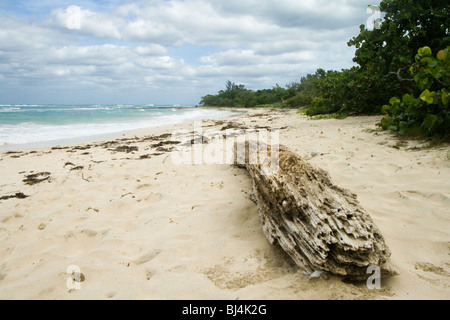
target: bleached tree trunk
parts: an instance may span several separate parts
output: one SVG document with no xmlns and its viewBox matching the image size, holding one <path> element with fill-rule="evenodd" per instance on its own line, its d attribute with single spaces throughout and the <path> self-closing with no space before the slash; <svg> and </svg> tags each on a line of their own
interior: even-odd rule
<svg viewBox="0 0 450 320">
<path fill-rule="evenodd" d="M 316 270 L 321 270 L 345 277 L 350 280 L 364 280 L 368 278 L 368 266 L 376 266 L 380 268 L 382 278 L 396 274 L 388 262 L 390 251 L 380 231 L 358 201 L 356 195 L 333 184 L 328 173 L 320 168 L 315 168 L 300 157 L 283 146 L 277 146 L 277 152 L 270 150 L 261 154 L 247 142 L 245 149 L 248 154 L 235 154 L 235 162 L 244 165 L 253 180 L 253 190 L 263 228 L 264 233 L 271 244 L 278 244 L 295 262 L 300 267 L 310 273 Z"/>
</svg>

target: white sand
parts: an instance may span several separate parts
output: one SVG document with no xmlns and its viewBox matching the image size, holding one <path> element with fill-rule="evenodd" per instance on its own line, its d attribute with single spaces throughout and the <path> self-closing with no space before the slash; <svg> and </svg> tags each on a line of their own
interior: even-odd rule
<svg viewBox="0 0 450 320">
<path fill-rule="evenodd" d="M 154 156 L 155 148 L 149 147 L 159 141 L 148 141 L 130 144 L 139 148 L 136 152 L 114 152 L 102 147 L 79 150 L 73 148 L 57 150 L 42 148 L 33 153 L 0 154 L 0 197 L 22 192 L 30 197 L 23 199 L 13 198 L 0 201 L 0 299 L 450 299 L 450 147 L 443 147 L 417 150 L 407 147 L 420 145 L 408 140 L 404 146 L 388 132 L 375 131 L 379 117 L 359 117 L 342 120 L 308 120 L 292 111 L 286 112 L 259 110 L 232 120 L 242 123 L 280 128 L 280 142 L 329 172 L 335 184 L 357 193 L 359 200 L 378 226 L 392 252 L 391 261 L 400 275 L 382 282 L 382 289 L 369 290 L 364 284 L 350 284 L 330 275 L 310 280 L 280 248 L 271 246 L 263 235 L 255 204 L 248 197 L 252 182 L 246 171 L 226 164 L 195 165 L 174 163 L 169 152 Z M 180 129 L 194 130 L 192 123 L 172 127 L 143 130 L 129 135 L 141 137 L 173 132 Z M 49 180 L 30 186 L 23 183 L 24 176 L 33 173 L 50 172 Z M 81 283 L 69 281 L 68 266 L 76 266 L 85 278 Z M 203 126 L 222 127 L 215 121 L 205 121 Z M 148 154 L 151 158 L 139 160 L 139 156 Z M 70 170 L 76 166 L 84 166 L 79 170 Z"/>
</svg>

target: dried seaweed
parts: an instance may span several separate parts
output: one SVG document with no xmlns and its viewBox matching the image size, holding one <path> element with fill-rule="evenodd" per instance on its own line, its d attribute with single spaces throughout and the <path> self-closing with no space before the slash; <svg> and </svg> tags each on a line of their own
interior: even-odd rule
<svg viewBox="0 0 450 320">
<path fill-rule="evenodd" d="M 25 176 L 25 179 L 21 180 L 26 184 L 29 185 L 33 185 L 48 180 L 50 177 L 50 173 L 48 172 L 41 172 L 37 173 L 28 175 Z"/>
</svg>

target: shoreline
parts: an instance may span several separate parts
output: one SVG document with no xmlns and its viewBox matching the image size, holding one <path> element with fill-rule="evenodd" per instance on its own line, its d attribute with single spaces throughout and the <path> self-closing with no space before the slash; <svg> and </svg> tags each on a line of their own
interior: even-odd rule
<svg viewBox="0 0 450 320">
<path fill-rule="evenodd" d="M 60 146 L 68 146 L 76 144 L 91 143 L 95 143 L 96 141 L 117 139 L 122 136 L 132 134 L 132 133 L 155 128 L 161 128 L 174 126 L 180 124 L 189 123 L 194 121 L 207 120 L 210 119 L 202 119 L 198 120 L 188 120 L 177 124 L 167 125 L 156 125 L 144 128 L 119 131 L 115 132 L 68 138 L 51 140 L 32 142 L 33 143 L 17 144 L 6 144 L 0 145 L 0 153 L 12 151 L 29 151 L 38 150 L 51 147 Z M 224 119 L 245 114 L 247 112 L 239 108 L 202 108 L 208 110 L 218 110 L 234 112 L 238 114 L 222 118 Z M 171 109 L 183 109 L 181 110 L 190 109 L 203 109 L 200 107 L 158 107 L 162 109 L 170 108 Z M 156 107 L 147 107 L 153 109 L 159 109 Z M 216 119 L 222 119 L 221 117 Z"/>
<path fill-rule="evenodd" d="M 312 164 L 327 171 L 334 183 L 355 193 L 380 230 L 392 252 L 391 261 L 399 275 L 382 282 L 381 290 L 370 290 L 363 284 L 344 283 L 339 278 L 327 274 L 316 279 L 309 279 L 280 248 L 271 246 L 263 234 L 256 207 L 248 195 L 253 183 L 245 170 L 227 164 L 177 164 L 171 160 L 170 151 L 176 137 L 167 135 L 178 130 L 193 131 L 193 122 L 129 132 L 114 139 L 24 150 L 12 153 L 0 152 L 0 197 L 11 197 L 0 200 L 0 299 L 195 299 L 325 300 L 332 299 L 448 299 L 450 287 L 450 147 L 422 149 L 419 141 L 408 141 L 402 145 L 391 133 L 376 130 L 377 117 L 313 120 L 297 114 L 295 110 L 257 109 L 244 114 L 222 119 L 203 120 L 204 128 L 219 131 L 235 123 L 249 128 L 266 127 L 278 130 L 280 142 Z M 68 269 L 77 266 L 84 277 L 79 289 L 68 287 Z"/>
</svg>

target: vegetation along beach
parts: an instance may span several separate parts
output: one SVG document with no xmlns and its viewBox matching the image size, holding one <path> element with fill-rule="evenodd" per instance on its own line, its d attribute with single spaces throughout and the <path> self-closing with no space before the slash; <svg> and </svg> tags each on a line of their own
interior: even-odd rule
<svg viewBox="0 0 450 320">
<path fill-rule="evenodd" d="M 331 1 L 323 10 L 293 1 L 234 3 L 172 0 L 145 4 L 138 2 L 100 4 L 88 1 L 85 5 L 36 4 L 26 1 L 6 2 L 0 8 L 0 67 L 0 295 L 1 300 L 420 300 L 429 299 L 446 300 L 450 299 L 450 78 L 449 6 L 445 2 L 403 0 L 354 5 L 344 1 Z M 295 27 L 303 31 L 303 41 L 290 32 Z M 333 43 L 325 32 L 345 37 Z M 321 43 L 333 46 L 326 54 Z"/>
</svg>

